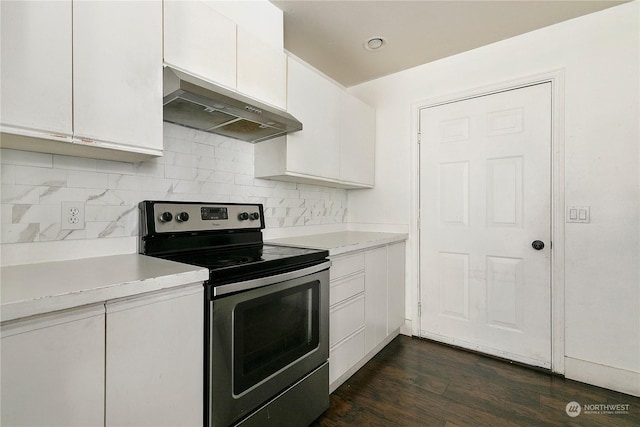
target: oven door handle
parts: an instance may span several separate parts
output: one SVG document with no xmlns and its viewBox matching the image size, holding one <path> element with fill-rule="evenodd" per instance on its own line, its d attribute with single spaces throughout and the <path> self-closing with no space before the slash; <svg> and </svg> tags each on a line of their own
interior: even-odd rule
<svg viewBox="0 0 640 427">
<path fill-rule="evenodd" d="M 309 267 L 271 276 L 264 277 L 213 287 L 213 296 L 215 297 L 232 293 L 254 289 L 302 277 L 327 269 L 331 266 L 331 261 L 327 260 L 326 262 Z"/>
</svg>

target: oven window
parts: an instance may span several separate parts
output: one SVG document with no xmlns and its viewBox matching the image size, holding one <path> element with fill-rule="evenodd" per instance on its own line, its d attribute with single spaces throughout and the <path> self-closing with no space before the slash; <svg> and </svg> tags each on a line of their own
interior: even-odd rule
<svg viewBox="0 0 640 427">
<path fill-rule="evenodd" d="M 307 353 L 317 348 L 319 341 L 319 297 L 320 281 L 314 281 L 309 283 L 240 303 L 234 308 L 234 394 L 238 395 Z"/>
</svg>

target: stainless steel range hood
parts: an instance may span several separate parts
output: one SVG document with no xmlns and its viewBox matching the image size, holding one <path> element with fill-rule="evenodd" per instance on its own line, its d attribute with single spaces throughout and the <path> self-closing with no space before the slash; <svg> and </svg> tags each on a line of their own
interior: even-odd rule
<svg viewBox="0 0 640 427">
<path fill-rule="evenodd" d="M 177 70 L 165 66 L 164 73 L 164 104 L 163 117 L 164 121 L 253 143 L 259 142 L 297 131 L 302 129 L 302 124 L 289 113 L 264 104 L 224 88 Z"/>
</svg>

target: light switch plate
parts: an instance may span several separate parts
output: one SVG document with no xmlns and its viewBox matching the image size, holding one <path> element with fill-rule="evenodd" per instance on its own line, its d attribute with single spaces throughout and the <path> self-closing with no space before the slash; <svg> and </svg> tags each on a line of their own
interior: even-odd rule
<svg viewBox="0 0 640 427">
<path fill-rule="evenodd" d="M 590 206 L 568 206 L 566 214 L 566 223 L 590 223 Z"/>
</svg>

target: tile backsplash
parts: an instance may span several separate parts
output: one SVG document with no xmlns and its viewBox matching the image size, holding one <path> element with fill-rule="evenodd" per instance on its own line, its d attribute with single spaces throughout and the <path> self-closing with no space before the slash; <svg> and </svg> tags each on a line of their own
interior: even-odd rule
<svg viewBox="0 0 640 427">
<path fill-rule="evenodd" d="M 339 223 L 346 223 L 347 190 L 319 186 L 266 180 L 254 178 L 254 145 L 220 136 L 164 123 L 164 156 L 140 163 L 126 163 L 5 149 L 0 150 L 2 244 L 138 236 L 138 202 L 147 199 L 167 200 L 251 202 L 264 204 L 266 227 L 271 228 Z M 80 230 L 65 230 L 61 228 L 62 202 L 79 201 L 85 204 L 85 228 Z"/>
</svg>

